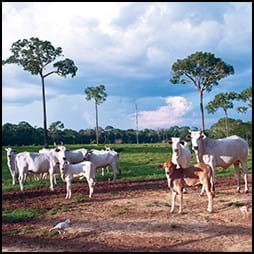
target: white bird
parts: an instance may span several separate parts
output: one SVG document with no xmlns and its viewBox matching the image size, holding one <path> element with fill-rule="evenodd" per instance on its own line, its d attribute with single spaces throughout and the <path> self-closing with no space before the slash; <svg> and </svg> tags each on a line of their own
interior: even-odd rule
<svg viewBox="0 0 254 254">
<path fill-rule="evenodd" d="M 248 211 L 247 206 L 244 206 L 240 207 L 240 209 L 241 213 L 245 216 L 248 216 L 249 212 Z"/>
<path fill-rule="evenodd" d="M 59 235 L 61 232 L 61 230 L 63 230 L 68 227 L 69 227 L 70 223 L 70 219 L 68 219 L 62 222 L 60 222 L 54 226 L 54 227 L 49 230 L 50 233 L 53 229 L 54 230 L 58 231 Z"/>
</svg>

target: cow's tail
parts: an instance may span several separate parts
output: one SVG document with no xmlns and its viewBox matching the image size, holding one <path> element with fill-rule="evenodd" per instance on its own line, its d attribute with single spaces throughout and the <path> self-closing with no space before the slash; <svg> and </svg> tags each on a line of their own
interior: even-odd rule
<svg viewBox="0 0 254 254">
<path fill-rule="evenodd" d="M 210 189 L 213 197 L 215 197 L 215 190 L 214 179 L 214 175 L 212 171 L 211 167 L 209 167 L 210 171 L 209 169 L 209 175 L 210 181 L 211 187 L 210 185 L 211 188 Z"/>
</svg>

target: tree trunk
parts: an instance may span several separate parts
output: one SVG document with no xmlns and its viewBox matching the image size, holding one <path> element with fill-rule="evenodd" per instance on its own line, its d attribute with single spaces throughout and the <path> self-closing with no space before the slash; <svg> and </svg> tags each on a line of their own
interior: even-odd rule
<svg viewBox="0 0 254 254">
<path fill-rule="evenodd" d="M 98 107 L 96 102 L 95 101 L 96 115 L 96 142 L 97 146 L 99 143 L 99 139 L 98 126 L 98 108 L 96 107 Z"/>
<path fill-rule="evenodd" d="M 136 143 L 139 144 L 138 133 L 138 117 L 137 108 L 137 104 L 135 104 L 136 108 Z"/>
<path fill-rule="evenodd" d="M 41 75 L 42 85 L 42 91 L 43 107 L 43 117 L 44 133 L 44 147 L 47 148 L 48 148 L 48 141 L 47 126 L 46 111 L 46 106 L 45 91 L 44 77 L 42 76 Z"/>
<path fill-rule="evenodd" d="M 206 130 L 205 129 L 204 113 L 203 104 L 203 91 L 199 91 L 200 99 L 200 108 L 201 112 L 202 124 L 202 131 Z"/>
<path fill-rule="evenodd" d="M 228 125 L 228 117 L 227 112 L 228 111 L 224 110 L 225 114 L 225 120 L 226 132 L 227 138 L 229 134 Z"/>
</svg>

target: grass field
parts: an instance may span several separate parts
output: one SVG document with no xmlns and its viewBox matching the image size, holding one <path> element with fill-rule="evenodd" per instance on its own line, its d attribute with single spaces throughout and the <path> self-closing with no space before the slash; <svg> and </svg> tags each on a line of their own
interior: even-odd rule
<svg viewBox="0 0 254 254">
<path fill-rule="evenodd" d="M 171 147 L 167 144 L 115 144 L 109 146 L 119 152 L 120 151 L 119 167 L 121 171 L 121 175 L 117 178 L 124 179 L 165 179 L 164 170 L 157 170 L 156 168 L 158 164 L 171 158 Z M 12 185 L 11 176 L 9 170 L 8 170 L 5 147 L 2 147 L 2 191 L 14 190 L 18 190 L 19 186 L 17 181 L 15 186 Z M 24 189 L 37 188 L 49 186 L 49 180 L 43 180 L 41 181 L 27 181 L 24 185 Z M 43 147 L 40 146 L 23 146 L 19 147 L 12 147 L 17 153 L 25 151 L 31 151 L 36 152 Z M 72 149 L 84 148 L 89 149 L 104 149 L 104 145 L 66 145 L 67 148 Z M 229 169 L 224 169 L 216 168 L 216 177 L 220 177 L 234 174 L 233 165 Z M 100 170 L 97 173 L 97 180 L 112 178 L 112 171 L 105 173 L 105 176 L 101 176 Z M 248 160 L 248 172 L 252 172 L 252 149 L 250 149 Z M 64 184 L 58 176 L 58 184 Z M 192 152 L 192 162 L 195 162 L 194 154 Z"/>
</svg>

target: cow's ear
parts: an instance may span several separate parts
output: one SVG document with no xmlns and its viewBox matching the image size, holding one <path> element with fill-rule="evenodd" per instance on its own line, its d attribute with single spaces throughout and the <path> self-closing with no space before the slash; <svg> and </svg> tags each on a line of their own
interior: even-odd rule
<svg viewBox="0 0 254 254">
<path fill-rule="evenodd" d="M 185 145 L 185 141 L 181 140 L 180 143 L 180 144 Z"/>
<path fill-rule="evenodd" d="M 206 138 L 206 135 L 205 134 L 201 134 L 200 137 L 202 139 Z"/>
<path fill-rule="evenodd" d="M 200 133 L 200 138 L 204 139 L 205 137 L 206 139 L 206 135 L 204 131 L 202 130 Z"/>
<path fill-rule="evenodd" d="M 173 143 L 172 140 L 170 140 L 166 143 L 171 144 Z"/>
<path fill-rule="evenodd" d="M 6 151 L 8 151 L 8 148 L 5 148 Z"/>
<path fill-rule="evenodd" d="M 163 169 L 163 163 L 159 163 L 161 164 L 157 165 L 157 170 L 161 169 L 162 167 Z"/>
</svg>

